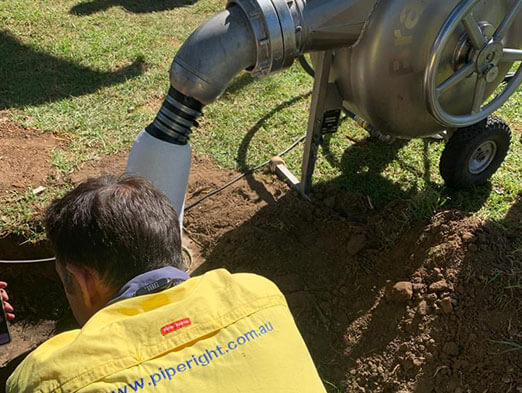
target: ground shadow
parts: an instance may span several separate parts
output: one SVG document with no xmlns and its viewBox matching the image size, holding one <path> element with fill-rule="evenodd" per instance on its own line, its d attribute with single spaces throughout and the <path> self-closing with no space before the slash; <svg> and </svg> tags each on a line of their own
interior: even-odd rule
<svg viewBox="0 0 522 393">
<path fill-rule="evenodd" d="M 294 97 L 278 105 L 271 110 L 257 121 L 248 131 L 245 135 L 239 147 L 236 160 L 238 168 L 241 172 L 246 172 L 250 170 L 247 163 L 247 156 L 251 141 L 254 139 L 258 131 L 265 125 L 267 121 L 280 111 L 285 109 L 310 96 L 312 92 L 310 92 Z M 268 201 L 273 201 L 273 197 L 271 195 L 266 189 L 263 182 L 256 180 L 254 176 L 248 176 L 247 179 L 249 186 L 258 193 L 259 197 Z M 243 77 L 236 79 L 236 80 L 232 87 L 232 92 L 236 89 L 241 89 L 243 86 L 252 82 L 253 78 L 246 73 Z"/>
<path fill-rule="evenodd" d="M 514 205 L 505 220 L 477 225 L 479 219 L 456 211 L 437 213 L 396 236 L 404 217 L 405 207 L 394 203 L 379 212 L 371 212 L 363 199 L 326 184 L 324 193 L 327 198 L 333 197 L 344 209 L 342 213 L 323 204 L 304 202 L 294 191 L 265 200 L 266 204 L 247 220 L 217 238 L 205 257 L 206 262 L 196 270 L 195 276 L 216 268 L 225 268 L 232 272 L 246 272 L 259 274 L 273 280 L 282 290 L 328 390 L 334 392 L 346 383 L 349 391 L 357 391 L 356 386 L 364 386 L 366 391 L 397 392 L 413 386 L 415 393 L 452 392 L 480 376 L 499 392 L 498 378 L 486 377 L 492 366 L 482 366 L 477 357 L 455 357 L 446 344 L 456 341 L 458 348 L 487 347 L 494 349 L 482 359 L 488 364 L 493 363 L 500 352 L 498 344 L 491 344 L 492 338 L 515 340 L 499 333 L 508 327 L 509 316 L 518 324 L 521 315 L 504 316 L 499 326 L 499 305 L 491 301 L 502 291 L 511 295 L 511 301 L 516 301 L 516 287 L 522 279 L 522 254 L 515 249 L 522 236 L 522 210 L 520 201 Z M 392 284 L 399 281 L 414 282 L 413 298 L 408 302 L 396 302 L 387 298 L 386 294 Z M 440 313 L 440 300 L 454 291 L 458 304 L 466 304 L 465 312 Z M 508 277 L 517 257 L 520 275 L 509 284 L 505 282 L 483 288 L 500 270 Z M 238 189 L 227 191 L 226 200 L 238 208 L 245 192 Z M 438 293 L 434 300 L 428 286 L 441 279 L 447 280 L 450 288 Z M 487 246 L 470 247 L 470 232 L 478 238 L 486 237 Z M 417 311 L 419 301 L 429 298 L 427 315 Z M 197 214 L 202 216 L 216 207 L 210 202 Z M 516 365 L 520 352 L 502 355 L 512 357 L 509 364 Z M 465 373 L 461 366 L 479 364 Z M 506 233 L 495 229 L 499 224 L 509 228 Z M 395 236 L 393 245 L 386 241 L 388 236 Z M 521 325 L 515 325 L 518 333 L 522 339 Z M 512 265 L 504 263 L 508 254 Z M 484 374 L 480 374 L 480 366 L 485 368 Z M 500 363 L 499 369 L 507 364 Z"/>
<path fill-rule="evenodd" d="M 71 8 L 70 13 L 74 15 L 81 16 L 89 15 L 106 10 L 113 7 L 121 7 L 129 12 L 136 13 L 146 13 L 166 11 L 181 7 L 192 5 L 198 1 L 196 0 L 115 0 L 92 0 L 94 1 L 83 2 L 79 3 Z"/>
<path fill-rule="evenodd" d="M 444 272 L 449 283 L 453 282 L 446 295 L 454 300 L 453 312 L 447 314 L 439 313 L 430 324 L 432 345 L 421 355 L 427 360 L 415 377 L 414 393 L 471 391 L 514 392 L 522 385 L 522 310 L 522 193 L 503 219 L 482 221 L 475 217 L 461 217 L 460 221 L 446 222 L 441 229 L 459 234 L 461 238 L 460 247 L 447 256 L 443 250 L 438 259 L 438 265 Z M 457 276 L 451 281 L 453 272 Z"/>
<path fill-rule="evenodd" d="M 270 201 L 251 218 L 219 238 L 206 257 L 206 262 L 196 271 L 197 275 L 216 268 L 225 268 L 232 272 L 247 272 L 259 274 L 273 280 L 285 294 L 298 326 L 310 350 L 323 379 L 339 386 L 353 359 L 368 350 L 368 346 L 354 347 L 351 357 L 347 359 L 343 339 L 346 326 L 363 317 L 374 307 L 379 295 L 379 289 L 386 285 L 386 281 L 407 279 L 419 266 L 408 262 L 406 255 L 393 261 L 374 258 L 382 249 L 382 241 L 373 237 L 368 213 L 365 220 L 361 218 L 361 211 L 368 211 L 365 200 L 338 192 L 335 199 L 347 201 L 342 215 L 330 208 L 305 202 L 295 192 L 289 192 L 277 200 Z M 373 345 L 385 346 L 396 337 L 395 323 L 405 311 L 405 306 L 392 309 L 377 307 L 373 314 L 374 320 L 368 323 L 368 330 L 380 325 L 380 340 L 372 340 Z M 395 221 L 387 214 L 390 224 L 387 230 L 394 231 Z M 358 216 L 359 220 L 351 221 L 349 216 Z M 228 196 L 231 200 L 237 196 Z"/>
<path fill-rule="evenodd" d="M 254 77 L 249 73 L 245 72 L 243 72 L 240 76 L 236 77 L 228 86 L 225 91 L 223 96 L 225 97 L 229 95 L 234 95 L 234 94 L 250 84 L 255 82 L 258 79 Z"/>
<path fill-rule="evenodd" d="M 114 85 L 136 77 L 144 72 L 144 62 L 142 58 L 135 59 L 133 63 L 116 71 L 105 72 L 91 69 L 37 50 L 21 42 L 9 32 L 0 30 L 0 51 L 2 55 L 0 59 L 0 110 L 4 109 L 36 105 L 55 101 L 72 96 L 78 96 L 95 92 L 102 87 Z"/>
<path fill-rule="evenodd" d="M 369 137 L 355 143 L 347 141 L 347 146 L 340 160 L 331 152 L 331 141 L 332 135 L 326 135 L 320 150 L 319 161 L 323 159 L 329 162 L 331 166 L 339 168 L 342 173 L 336 179 L 330 180 L 325 184 L 320 181 L 314 183 L 314 192 L 321 194 L 328 193 L 328 189 L 341 189 L 366 196 L 373 207 L 379 209 L 396 200 L 413 199 L 420 216 L 427 216 L 436 208 L 440 200 L 448 201 L 446 207 L 459 209 L 469 212 L 476 212 L 481 208 L 490 195 L 491 189 L 491 183 L 468 190 L 453 190 L 432 181 L 432 170 L 433 164 L 430 160 L 429 153 L 430 146 L 441 141 L 427 139 L 423 139 L 423 165 L 422 169 L 417 168 L 399 157 L 398 153 L 403 149 L 408 147 L 411 141 L 403 139 L 398 139 L 389 144 L 383 143 L 375 138 Z M 244 136 L 237 153 L 237 162 L 239 170 L 243 172 L 248 170 L 247 160 L 248 150 L 257 133 L 270 118 L 280 111 L 310 96 L 310 92 L 292 98 L 276 106 L 256 122 Z M 399 184 L 383 174 L 392 161 L 397 161 L 401 170 L 409 172 L 415 180 L 408 184 Z M 263 183 L 252 177 L 247 177 L 251 189 L 260 190 L 260 197 L 268 201 L 271 197 L 264 189 Z M 238 89 L 251 82 L 251 78 L 245 73 L 244 77 L 236 80 Z M 349 120 L 346 116 L 343 121 Z"/>
</svg>

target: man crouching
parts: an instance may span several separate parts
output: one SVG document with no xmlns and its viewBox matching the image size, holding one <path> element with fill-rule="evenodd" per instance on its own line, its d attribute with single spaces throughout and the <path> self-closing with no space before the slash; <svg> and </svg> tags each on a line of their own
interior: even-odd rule
<svg viewBox="0 0 522 393">
<path fill-rule="evenodd" d="M 56 253 L 56 269 L 62 281 L 71 309 L 82 328 L 57 335 L 40 346 L 24 360 L 7 382 L 7 392 L 79 392 L 83 393 L 166 392 L 254 392 L 258 393 L 291 392 L 326 392 L 323 386 L 282 294 L 272 282 L 254 274 L 231 274 L 222 268 L 190 279 L 182 260 L 178 218 L 168 199 L 149 182 L 141 178 L 105 176 L 87 181 L 51 204 L 46 213 L 46 231 Z"/>
</svg>

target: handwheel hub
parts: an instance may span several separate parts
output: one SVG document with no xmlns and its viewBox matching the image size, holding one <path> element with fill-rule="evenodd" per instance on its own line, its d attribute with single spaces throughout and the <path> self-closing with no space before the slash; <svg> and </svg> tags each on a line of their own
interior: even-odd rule
<svg viewBox="0 0 522 393">
<path fill-rule="evenodd" d="M 503 46 L 501 42 L 492 41 L 483 48 L 479 53 L 477 57 L 476 64 L 477 72 L 487 74 L 492 69 L 497 66 L 501 59 L 503 54 Z"/>
<path fill-rule="evenodd" d="M 494 159 L 496 155 L 497 151 L 497 146 L 495 142 L 491 141 L 487 141 L 483 143 L 475 150 L 470 159 L 468 167 L 470 173 L 476 175 L 481 173 L 485 171 L 490 165 Z"/>
</svg>

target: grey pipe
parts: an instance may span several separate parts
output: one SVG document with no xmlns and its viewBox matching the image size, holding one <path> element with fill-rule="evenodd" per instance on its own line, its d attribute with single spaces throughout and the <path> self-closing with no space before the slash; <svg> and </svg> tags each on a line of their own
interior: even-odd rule
<svg viewBox="0 0 522 393">
<path fill-rule="evenodd" d="M 319 51 L 350 46 L 357 42 L 373 8 L 377 2 L 376 0 L 331 0 L 327 1 L 309 0 L 300 0 L 302 3 L 302 17 L 303 35 L 301 52 Z"/>
<path fill-rule="evenodd" d="M 256 41 L 251 29 L 250 24 L 243 11 L 238 6 L 232 6 L 226 10 L 216 15 L 202 25 L 189 37 L 175 57 L 170 72 L 170 80 L 172 87 L 187 96 L 195 99 L 205 105 L 215 101 L 223 92 L 233 78 L 242 70 L 253 67 L 256 63 Z"/>
<path fill-rule="evenodd" d="M 176 56 L 171 67 L 170 80 L 172 87 L 186 96 L 194 99 L 205 105 L 212 103 L 221 95 L 229 83 L 241 70 L 248 69 L 255 75 L 266 75 L 290 66 L 295 58 L 305 52 L 329 49 L 348 46 L 356 42 L 376 1 L 344 0 L 315 1 L 307 0 L 228 0 L 227 9 L 216 15 L 198 28 L 186 41 Z"/>
<path fill-rule="evenodd" d="M 197 119 L 201 114 L 202 106 L 214 102 L 238 73 L 246 69 L 256 76 L 263 76 L 289 67 L 297 56 L 308 51 L 329 49 L 348 46 L 356 42 L 370 12 L 376 1 L 344 0 L 314 1 L 310 0 L 228 0 L 227 9 L 216 15 L 200 26 L 185 42 L 175 57 L 170 72 L 171 89 L 153 124 L 147 127 L 147 133 L 169 143 L 186 144 L 193 126 L 197 126 Z"/>
</svg>

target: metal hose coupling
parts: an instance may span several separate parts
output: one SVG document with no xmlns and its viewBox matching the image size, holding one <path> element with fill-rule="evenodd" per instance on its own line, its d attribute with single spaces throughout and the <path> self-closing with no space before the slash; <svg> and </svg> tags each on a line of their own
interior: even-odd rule
<svg viewBox="0 0 522 393">
<path fill-rule="evenodd" d="M 257 53 L 255 65 L 248 70 L 255 76 L 264 76 L 276 71 L 289 67 L 300 52 L 302 37 L 302 14 L 303 2 L 299 0 L 228 0 L 227 8 L 238 6 L 242 9 L 248 19 L 255 38 Z"/>
<path fill-rule="evenodd" d="M 197 119 L 202 115 L 202 109 L 203 105 L 198 101 L 179 92 L 175 88 L 171 87 L 154 121 L 144 130 L 153 136 L 163 141 L 180 145 L 184 145 L 188 143 L 192 127 L 198 127 Z"/>
</svg>

